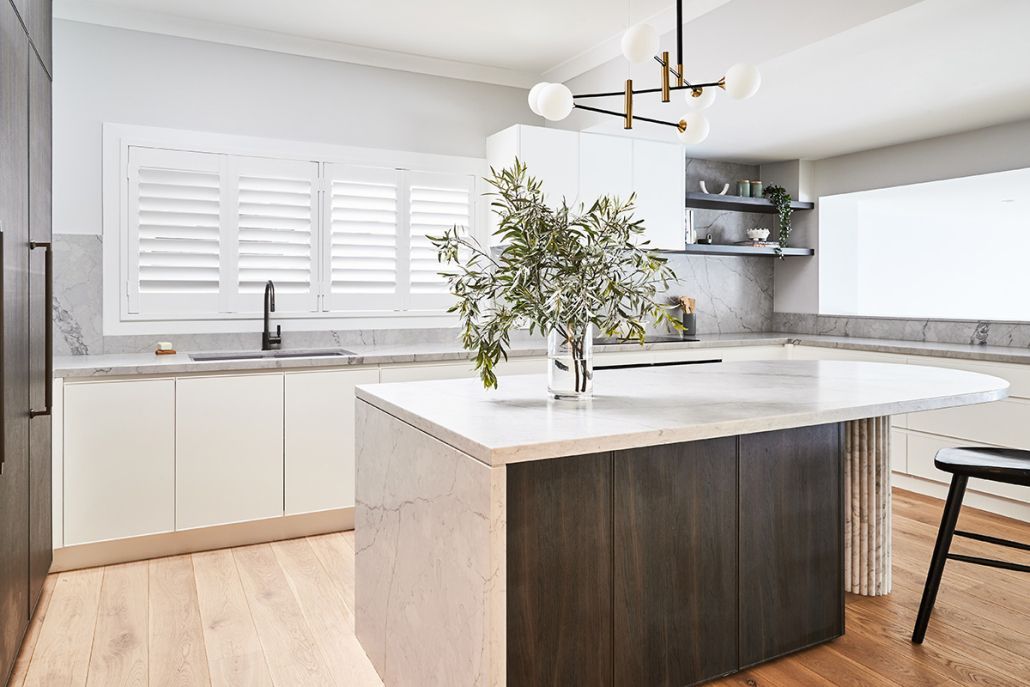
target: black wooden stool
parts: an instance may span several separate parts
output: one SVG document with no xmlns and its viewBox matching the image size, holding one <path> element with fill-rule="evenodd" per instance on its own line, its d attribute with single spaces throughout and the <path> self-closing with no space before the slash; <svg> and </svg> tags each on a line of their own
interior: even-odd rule
<svg viewBox="0 0 1030 687">
<path fill-rule="evenodd" d="M 1030 545 L 981 534 L 955 530 L 967 482 L 970 477 L 999 482 L 1030 486 L 1030 451 L 998 448 L 951 448 L 939 450 L 935 458 L 935 467 L 953 475 L 928 573 L 912 638 L 913 643 L 922 643 L 935 602 L 946 560 L 950 559 L 981 565 L 1030 573 L 1030 566 L 991 559 L 948 553 L 954 535 L 1020 550 L 1030 551 Z"/>
</svg>

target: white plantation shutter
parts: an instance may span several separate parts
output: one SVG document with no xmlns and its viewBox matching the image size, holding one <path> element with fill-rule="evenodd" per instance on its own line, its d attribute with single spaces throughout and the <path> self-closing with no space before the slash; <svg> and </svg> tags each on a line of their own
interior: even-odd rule
<svg viewBox="0 0 1030 687">
<path fill-rule="evenodd" d="M 236 312 L 261 312 L 263 307 L 262 295 L 267 281 L 272 280 L 275 286 L 277 313 L 296 312 L 311 312 L 317 309 L 317 287 L 316 232 L 318 225 L 318 163 L 258 158 L 237 158 L 232 161 L 236 183 L 235 217 L 236 239 Z"/>
<path fill-rule="evenodd" d="M 129 152 L 127 226 L 128 252 L 128 312 L 145 314 L 210 313 L 219 311 L 223 273 L 221 257 L 225 205 L 222 160 L 219 155 L 132 147 Z"/>
<path fill-rule="evenodd" d="M 411 309 L 439 309 L 448 307 L 454 300 L 449 294 L 447 282 L 438 274 L 447 267 L 437 261 L 437 251 L 426 236 L 437 236 L 447 229 L 457 225 L 468 231 L 471 226 L 474 213 L 474 195 L 475 177 L 471 175 L 419 172 L 408 172 L 406 177 L 409 202 L 409 253 L 408 257 L 409 297 L 408 304 Z"/>
<path fill-rule="evenodd" d="M 406 201 L 400 171 L 393 169 L 333 164 L 327 164 L 324 169 L 327 187 L 324 215 L 326 219 L 324 235 L 327 292 L 326 305 L 328 310 L 398 310 L 402 308 L 402 285 L 405 268 L 401 256 L 406 254 L 407 242 L 403 226 L 407 223 L 403 210 Z"/>
<path fill-rule="evenodd" d="M 123 260 L 121 317 L 131 320 L 215 319 L 229 315 L 251 320 L 262 312 L 265 283 L 275 282 L 277 317 L 311 317 L 318 313 L 378 314 L 443 312 L 453 301 L 428 235 L 438 235 L 456 224 L 475 234 L 476 201 L 474 165 L 440 159 L 439 167 L 455 171 L 408 170 L 383 164 L 347 164 L 166 149 L 127 145 L 125 191 L 119 247 Z"/>
</svg>

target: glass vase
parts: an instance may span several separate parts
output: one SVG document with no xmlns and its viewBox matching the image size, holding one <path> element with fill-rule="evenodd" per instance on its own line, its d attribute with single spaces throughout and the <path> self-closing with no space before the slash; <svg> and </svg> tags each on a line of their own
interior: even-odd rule
<svg viewBox="0 0 1030 687">
<path fill-rule="evenodd" d="M 553 330 L 548 337 L 548 393 L 556 399 L 573 400 L 584 400 L 590 398 L 592 390 L 593 364 L 592 353 L 593 327 L 589 325 L 579 330 L 567 330 L 565 334 Z"/>
</svg>

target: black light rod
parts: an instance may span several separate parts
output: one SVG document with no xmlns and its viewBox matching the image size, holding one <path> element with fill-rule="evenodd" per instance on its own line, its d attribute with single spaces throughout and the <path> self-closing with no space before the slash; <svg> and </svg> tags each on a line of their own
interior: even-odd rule
<svg viewBox="0 0 1030 687">
<path fill-rule="evenodd" d="M 682 36 L 683 28 L 682 5 L 682 0 L 677 0 L 676 5 L 676 26 L 677 48 L 677 65 L 683 65 L 683 45 Z"/>
<path fill-rule="evenodd" d="M 660 64 L 666 66 L 670 73 L 678 79 L 681 77 L 680 73 L 670 65 L 664 65 L 663 61 L 660 57 L 656 55 L 653 59 Z M 689 87 L 693 87 L 690 83 L 686 81 L 684 76 L 684 85 Z"/>
<path fill-rule="evenodd" d="M 617 116 L 621 118 L 625 118 L 625 113 L 582 105 L 574 104 L 575 108 L 598 113 Z M 664 125 L 679 128 L 679 124 L 641 116 L 633 115 L 632 119 L 651 123 Z"/>
<path fill-rule="evenodd" d="M 573 98 L 590 98 L 605 97 L 622 96 L 626 93 L 623 91 L 583 94 L 573 95 Z M 704 83 L 680 86 L 670 86 L 670 90 L 681 90 L 712 87 L 720 86 L 720 82 L 711 82 L 709 83 Z M 634 95 L 654 93 L 662 92 L 659 86 L 658 88 L 638 89 L 631 91 Z"/>
</svg>

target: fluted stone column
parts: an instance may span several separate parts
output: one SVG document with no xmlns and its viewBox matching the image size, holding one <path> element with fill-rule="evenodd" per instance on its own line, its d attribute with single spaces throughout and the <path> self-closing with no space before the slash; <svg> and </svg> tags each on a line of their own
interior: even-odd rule
<svg viewBox="0 0 1030 687">
<path fill-rule="evenodd" d="M 890 417 L 869 418 L 846 423 L 845 447 L 845 591 L 872 596 L 885 595 L 891 592 L 892 526 L 890 479 Z"/>
</svg>

